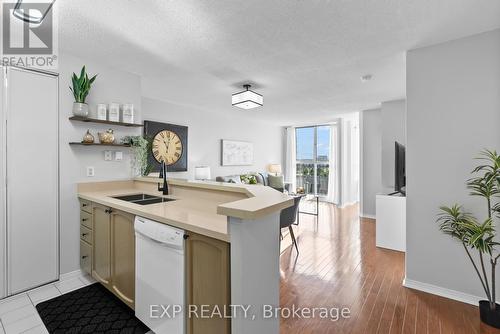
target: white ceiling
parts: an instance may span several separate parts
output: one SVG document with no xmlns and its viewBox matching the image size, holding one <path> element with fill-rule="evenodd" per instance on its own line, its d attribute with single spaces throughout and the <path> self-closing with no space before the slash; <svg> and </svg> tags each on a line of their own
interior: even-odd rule
<svg viewBox="0 0 500 334">
<path fill-rule="evenodd" d="M 337 114 L 377 107 L 381 101 L 405 98 L 405 51 L 411 49 L 494 29 L 500 27 L 500 0 L 208 0 L 62 0 L 55 2 L 59 5 L 60 49 L 144 76 L 143 95 L 197 108 L 205 112 L 238 113 L 283 125 L 329 121 Z M 240 90 L 241 85 L 247 82 L 253 83 L 256 91 L 264 95 L 264 107 L 247 111 L 230 107 L 231 94 Z M 372 81 L 361 83 L 360 76 L 369 73 L 373 75 Z"/>
</svg>

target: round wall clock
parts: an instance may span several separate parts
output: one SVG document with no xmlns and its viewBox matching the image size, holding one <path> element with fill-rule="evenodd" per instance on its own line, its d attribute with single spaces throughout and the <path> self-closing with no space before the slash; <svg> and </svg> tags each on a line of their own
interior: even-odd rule
<svg viewBox="0 0 500 334">
<path fill-rule="evenodd" d="M 153 156 L 157 162 L 164 161 L 166 165 L 170 166 L 174 164 L 179 160 L 182 155 L 183 148 L 183 144 L 181 138 L 174 132 L 170 130 L 164 130 L 159 132 L 154 136 L 152 146 L 152 152 Z"/>
<path fill-rule="evenodd" d="M 148 162 L 151 167 L 153 172 L 159 172 L 161 160 L 166 162 L 168 172 L 184 172 L 188 170 L 188 127 L 180 125 L 144 120 L 144 137 L 151 141 L 151 149 L 148 153 Z"/>
</svg>

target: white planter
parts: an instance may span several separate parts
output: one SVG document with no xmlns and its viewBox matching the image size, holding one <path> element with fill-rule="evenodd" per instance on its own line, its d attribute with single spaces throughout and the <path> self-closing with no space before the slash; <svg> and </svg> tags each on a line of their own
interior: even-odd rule
<svg viewBox="0 0 500 334">
<path fill-rule="evenodd" d="M 78 116 L 87 117 L 89 113 L 89 109 L 88 104 L 84 103 L 82 103 L 74 102 L 72 111 L 75 116 Z"/>
</svg>

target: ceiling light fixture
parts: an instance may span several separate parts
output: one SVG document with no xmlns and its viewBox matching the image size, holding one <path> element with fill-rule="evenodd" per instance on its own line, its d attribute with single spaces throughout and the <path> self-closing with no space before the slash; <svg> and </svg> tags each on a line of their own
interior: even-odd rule
<svg viewBox="0 0 500 334">
<path fill-rule="evenodd" d="M 13 11 L 13 15 L 17 18 L 27 23 L 36 24 L 40 24 L 47 15 L 51 9 L 56 0 L 53 0 L 45 2 L 40 2 L 35 4 L 46 4 L 47 6 L 43 11 L 43 12 L 35 8 L 22 8 L 23 0 L 18 0 L 15 6 Z M 28 5 L 33 5 L 33 3 L 29 3 Z"/>
<path fill-rule="evenodd" d="M 250 91 L 251 85 L 249 84 L 242 85 L 246 90 L 232 95 L 232 105 L 239 108 L 246 109 L 251 109 L 263 106 L 263 96 L 251 90 Z"/>
<path fill-rule="evenodd" d="M 371 80 L 373 76 L 371 74 L 368 74 L 361 76 L 361 78 L 360 78 L 363 83 Z"/>
</svg>

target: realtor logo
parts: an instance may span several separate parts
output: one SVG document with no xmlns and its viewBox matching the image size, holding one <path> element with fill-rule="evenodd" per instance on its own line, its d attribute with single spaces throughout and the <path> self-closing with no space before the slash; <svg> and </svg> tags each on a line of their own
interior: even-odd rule
<svg viewBox="0 0 500 334">
<path fill-rule="evenodd" d="M 55 44 L 56 40 L 55 31 L 53 1 L 47 0 L 44 2 L 32 2 L 26 3 L 21 0 L 20 1 L 3 3 L 2 24 L 2 48 L 3 64 L 25 67 L 35 67 L 52 69 L 56 67 L 54 63 L 57 58 L 55 54 Z"/>
</svg>

